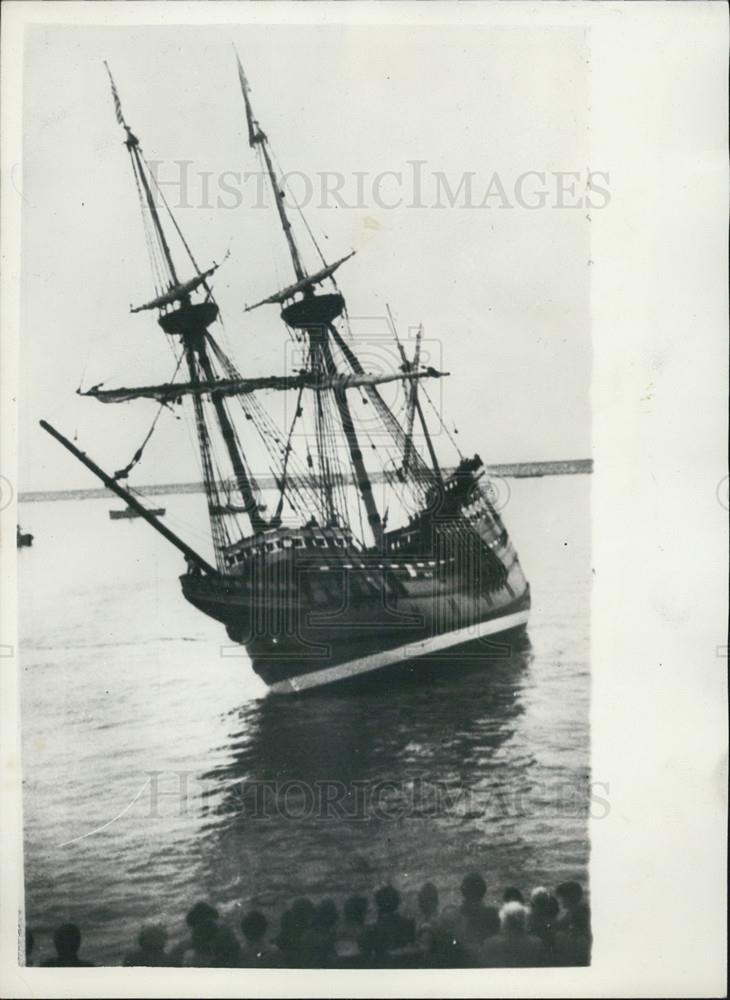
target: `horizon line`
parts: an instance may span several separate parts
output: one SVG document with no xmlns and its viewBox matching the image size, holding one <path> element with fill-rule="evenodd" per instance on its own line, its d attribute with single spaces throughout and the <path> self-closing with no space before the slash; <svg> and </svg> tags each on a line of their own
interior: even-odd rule
<svg viewBox="0 0 730 1000">
<path fill-rule="evenodd" d="M 541 461 L 485 464 L 484 469 L 489 474 L 506 478 L 535 478 L 548 475 L 589 474 L 593 472 L 593 459 L 589 458 Z M 80 488 L 22 491 L 18 492 L 18 503 L 58 499 L 72 496 L 76 499 L 94 499 L 114 496 L 106 487 Z M 203 481 L 187 481 L 145 485 L 131 488 L 133 493 L 151 496 L 158 495 L 203 493 L 205 489 Z M 277 483 L 272 475 L 256 479 L 261 489 L 277 489 Z M 387 481 L 384 471 L 372 475 L 371 480 L 378 483 Z M 450 474 L 454 469 L 443 470 Z M 302 477 L 290 477 L 296 479 Z"/>
</svg>

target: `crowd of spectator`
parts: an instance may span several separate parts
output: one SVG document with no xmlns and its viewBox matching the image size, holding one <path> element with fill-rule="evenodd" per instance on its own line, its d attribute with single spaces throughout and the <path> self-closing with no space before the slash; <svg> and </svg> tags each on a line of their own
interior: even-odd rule
<svg viewBox="0 0 730 1000">
<path fill-rule="evenodd" d="M 375 891 L 372 902 L 364 895 L 352 895 L 339 907 L 331 897 L 316 902 L 299 897 L 282 913 L 276 928 L 259 909 L 246 912 L 236 929 L 220 917 L 218 910 L 207 902 L 199 902 L 187 913 L 185 934 L 170 948 L 166 930 L 159 924 L 142 927 L 135 946 L 119 963 L 131 967 L 307 968 L 509 967 L 582 966 L 589 964 L 591 941 L 589 905 L 579 882 L 563 882 L 552 892 L 543 886 L 533 889 L 526 898 L 516 887 L 505 888 L 499 907 L 486 902 L 487 886 L 479 873 L 470 873 L 460 882 L 461 904 L 441 907 L 438 888 L 428 881 L 419 890 L 413 915 L 402 911 L 400 892 L 389 884 Z M 54 932 L 55 956 L 39 963 L 44 967 L 82 967 L 96 964 L 81 956 L 82 935 L 78 926 L 68 922 Z M 33 965 L 34 935 L 26 928 L 26 964 Z"/>
</svg>

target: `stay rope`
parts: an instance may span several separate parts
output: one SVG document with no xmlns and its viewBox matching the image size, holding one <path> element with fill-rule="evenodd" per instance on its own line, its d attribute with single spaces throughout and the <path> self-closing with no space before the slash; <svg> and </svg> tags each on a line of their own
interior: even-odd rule
<svg viewBox="0 0 730 1000">
<path fill-rule="evenodd" d="M 147 445 L 152 436 L 163 409 L 168 408 L 169 404 L 163 401 L 159 406 L 153 419 L 150 427 L 141 444 L 134 454 L 129 463 L 123 468 L 115 472 L 112 478 L 116 481 L 128 478 L 130 472 L 140 461 Z M 179 370 L 183 356 L 182 352 L 169 382 L 173 382 Z"/>
</svg>

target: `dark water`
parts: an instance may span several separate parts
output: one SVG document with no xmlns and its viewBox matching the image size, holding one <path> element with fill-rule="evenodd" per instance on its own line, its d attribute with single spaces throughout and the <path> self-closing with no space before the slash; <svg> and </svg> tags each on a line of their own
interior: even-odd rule
<svg viewBox="0 0 730 1000">
<path fill-rule="evenodd" d="M 49 950 L 48 931 L 69 918 L 83 926 L 87 956 L 100 963 L 118 963 L 144 921 L 162 920 L 174 938 L 191 903 L 206 896 L 233 918 L 253 902 L 274 917 L 295 894 L 344 896 L 392 880 L 408 898 L 426 878 L 437 882 L 444 903 L 454 901 L 460 878 L 471 868 L 484 872 L 492 897 L 512 883 L 525 889 L 569 878 L 587 879 L 590 544 L 589 476 L 569 476 L 514 481 L 503 513 L 533 589 L 528 647 L 509 658 L 497 655 L 487 670 L 343 695 L 316 695 L 297 700 L 271 698 L 219 626 L 198 614 L 179 596 L 179 555 L 140 522 L 110 522 L 108 499 L 24 504 L 20 520 L 36 537 L 34 548 L 20 552 L 22 705 L 27 923 L 36 930 L 39 959 Z M 194 495 L 165 498 L 169 523 L 203 548 L 203 498 Z"/>
</svg>

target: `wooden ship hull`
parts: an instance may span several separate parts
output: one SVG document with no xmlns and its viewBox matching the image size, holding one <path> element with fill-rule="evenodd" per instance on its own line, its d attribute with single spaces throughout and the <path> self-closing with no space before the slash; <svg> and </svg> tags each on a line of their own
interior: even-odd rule
<svg viewBox="0 0 730 1000">
<path fill-rule="evenodd" d="M 184 597 L 199 610 L 224 624 L 230 638 L 245 647 L 255 671 L 274 693 L 289 694 L 337 683 L 416 661 L 426 662 L 435 658 L 447 669 L 489 664 L 510 654 L 511 645 L 493 645 L 487 638 L 523 630 L 529 617 L 530 590 L 517 562 L 506 585 L 495 592 L 467 593 L 461 575 L 436 566 L 433 579 L 419 579 L 418 564 L 405 564 L 392 572 L 380 570 L 380 579 L 372 586 L 377 569 L 368 570 L 335 563 L 328 568 L 336 582 L 330 587 L 326 607 L 318 609 L 312 588 L 304 586 L 293 592 L 262 595 L 244 581 L 182 576 Z M 400 568 L 416 574 L 416 579 L 399 577 Z"/>
<path fill-rule="evenodd" d="M 231 640 L 244 646 L 257 673 L 274 693 L 294 693 L 354 679 L 412 662 L 436 661 L 446 669 L 489 664 L 509 654 L 511 645 L 490 643 L 487 637 L 520 632 L 528 621 L 530 590 L 506 529 L 482 490 L 455 518 L 435 519 L 432 514 L 386 536 L 386 553 L 353 548 L 351 535 L 340 529 L 278 529 L 264 533 L 256 543 L 235 547 L 227 554 L 231 572 L 216 579 L 193 570 L 181 577 L 184 597 L 199 610 L 223 624 Z"/>
</svg>

